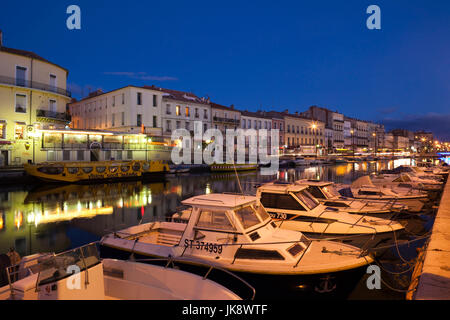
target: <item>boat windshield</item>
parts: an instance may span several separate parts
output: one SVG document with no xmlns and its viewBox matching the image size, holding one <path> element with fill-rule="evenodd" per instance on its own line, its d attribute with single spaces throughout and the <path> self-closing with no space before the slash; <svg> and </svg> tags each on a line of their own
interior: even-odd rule
<svg viewBox="0 0 450 320">
<path fill-rule="evenodd" d="M 239 209 L 235 211 L 237 217 L 238 217 L 244 228 L 245 229 L 247 229 L 256 225 L 262 222 L 263 221 L 260 217 L 260 215 L 255 208 L 251 205 Z"/>
<path fill-rule="evenodd" d="M 326 186 L 321 189 L 322 191 L 328 199 L 336 197 L 340 197 L 340 195 L 334 187 L 335 186 L 330 185 L 328 186 Z"/>
<path fill-rule="evenodd" d="M 260 204 L 256 204 L 252 205 L 256 211 L 259 217 L 262 221 L 267 221 L 265 220 L 270 219 L 270 215 L 269 215 L 264 207 Z"/>
<path fill-rule="evenodd" d="M 236 230 L 228 219 L 224 211 L 218 211 L 202 210 L 196 225 L 197 227 L 211 229 L 217 229 L 221 230 L 234 231 Z"/>
<path fill-rule="evenodd" d="M 311 210 L 315 208 L 319 205 L 319 203 L 308 191 L 304 190 L 300 191 L 295 193 L 295 194 L 299 200 L 303 202 L 307 207 L 310 211 Z"/>
</svg>

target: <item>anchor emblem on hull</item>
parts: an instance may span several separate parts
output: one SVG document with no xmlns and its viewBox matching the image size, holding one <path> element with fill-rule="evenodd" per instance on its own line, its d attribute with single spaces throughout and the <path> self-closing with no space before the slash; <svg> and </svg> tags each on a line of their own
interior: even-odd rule
<svg viewBox="0 0 450 320">
<path fill-rule="evenodd" d="M 331 277 L 329 274 L 327 277 L 320 279 L 322 280 L 319 285 L 320 286 L 315 286 L 315 291 L 319 293 L 327 293 L 331 292 L 336 289 L 336 284 L 334 283 L 333 285 L 332 279 L 334 279 L 334 277 Z"/>
</svg>

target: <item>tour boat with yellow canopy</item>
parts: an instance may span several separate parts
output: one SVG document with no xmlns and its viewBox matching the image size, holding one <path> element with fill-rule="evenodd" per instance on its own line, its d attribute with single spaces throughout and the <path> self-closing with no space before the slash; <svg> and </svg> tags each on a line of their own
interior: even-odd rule
<svg viewBox="0 0 450 320">
<path fill-rule="evenodd" d="M 110 161 L 88 162 L 49 162 L 37 164 L 25 164 L 24 168 L 27 174 L 46 181 L 74 183 L 86 181 L 92 181 L 120 179 L 137 179 L 150 174 L 168 173 L 170 169 L 167 162 L 163 160 L 153 160 L 149 161 L 141 160 L 134 160 L 130 161 Z"/>
</svg>

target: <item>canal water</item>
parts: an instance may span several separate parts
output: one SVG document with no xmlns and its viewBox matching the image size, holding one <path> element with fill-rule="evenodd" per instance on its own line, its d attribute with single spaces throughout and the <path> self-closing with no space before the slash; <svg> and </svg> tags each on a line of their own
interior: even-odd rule
<svg viewBox="0 0 450 320">
<path fill-rule="evenodd" d="M 0 253 L 6 253 L 10 247 L 15 247 L 17 252 L 22 256 L 40 252 L 60 252 L 98 240 L 105 234 L 141 223 L 165 219 L 171 216 L 184 199 L 197 195 L 208 193 L 234 192 L 255 193 L 257 185 L 277 179 L 285 181 L 294 181 L 300 179 L 320 179 L 342 183 L 350 183 L 360 176 L 386 169 L 391 169 L 403 164 L 415 164 L 414 159 L 401 159 L 388 161 L 365 162 L 280 169 L 276 176 L 261 176 L 259 171 L 240 173 L 238 182 L 234 173 L 217 173 L 189 174 L 168 176 L 164 182 L 144 183 L 139 181 L 89 185 L 47 185 L 43 183 L 38 184 L 0 189 Z M 364 277 L 348 299 L 403 299 L 405 294 L 400 291 L 408 287 L 410 272 L 403 272 L 409 268 L 417 253 L 416 248 L 422 246 L 425 240 L 391 249 L 391 254 L 382 262 L 384 282 L 381 290 L 367 290 Z M 426 212 L 416 218 L 410 235 L 419 237 L 429 231 L 433 222 L 433 215 Z M 389 286 L 399 291 L 390 290 Z"/>
</svg>

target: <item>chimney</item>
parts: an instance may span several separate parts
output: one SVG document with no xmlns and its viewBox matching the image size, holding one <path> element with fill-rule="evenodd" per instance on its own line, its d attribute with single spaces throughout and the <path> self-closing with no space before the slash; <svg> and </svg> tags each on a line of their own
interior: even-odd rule
<svg viewBox="0 0 450 320">
<path fill-rule="evenodd" d="M 232 109 L 234 109 L 234 104 L 233 104 L 229 107 Z"/>
<path fill-rule="evenodd" d="M 0 30 L 0 47 L 4 46 L 3 45 L 2 40 L 2 30 Z"/>
</svg>

